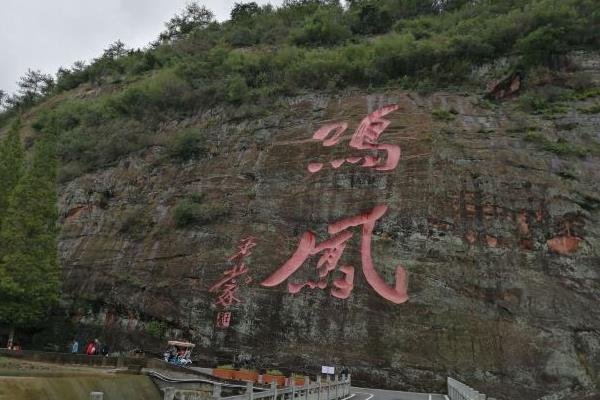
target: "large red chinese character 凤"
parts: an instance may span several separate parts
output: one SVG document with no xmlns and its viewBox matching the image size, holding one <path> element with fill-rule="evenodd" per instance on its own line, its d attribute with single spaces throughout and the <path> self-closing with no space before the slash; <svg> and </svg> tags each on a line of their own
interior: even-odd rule
<svg viewBox="0 0 600 400">
<path fill-rule="evenodd" d="M 287 262 L 261 283 L 262 286 L 271 287 L 281 284 L 300 268 L 309 257 L 322 252 L 317 264 L 319 280 L 315 281 L 309 281 L 301 283 L 288 283 L 288 292 L 296 293 L 305 287 L 323 289 L 328 286 L 326 278 L 331 271 L 335 270 L 348 241 L 354 234 L 348 228 L 362 225 L 361 255 L 362 267 L 366 280 L 375 291 L 384 298 L 396 304 L 404 303 L 408 300 L 407 289 L 407 275 L 405 269 L 401 266 L 396 267 L 395 283 L 394 287 L 389 286 L 378 274 L 374 266 L 371 253 L 371 243 L 372 235 L 376 221 L 384 215 L 387 210 L 387 205 L 378 205 L 367 213 L 341 220 L 328 226 L 328 231 L 333 237 L 319 244 L 316 243 L 315 234 L 310 231 L 305 232 L 301 238 L 297 250 Z M 339 270 L 345 276 L 333 280 L 332 296 L 343 299 L 348 297 L 353 288 L 354 270 L 353 266 L 343 266 Z"/>
<path fill-rule="evenodd" d="M 360 150 L 384 150 L 387 154 L 385 160 L 378 156 L 367 155 L 362 157 L 354 156 L 334 160 L 329 163 L 335 170 L 347 162 L 353 164 L 361 162 L 360 166 L 368 168 L 374 168 L 379 171 L 387 171 L 395 169 L 399 162 L 401 155 L 401 150 L 399 146 L 388 144 L 381 144 L 377 142 L 380 136 L 389 125 L 390 121 L 383 119 L 384 116 L 398 109 L 399 105 L 393 104 L 382 107 L 364 118 L 350 140 L 349 147 Z M 328 147 L 338 144 L 343 134 L 348 129 L 348 124 L 344 122 L 326 125 L 315 132 L 313 138 L 323 142 L 323 146 Z M 319 171 L 324 167 L 324 163 L 310 163 L 307 168 L 309 172 L 315 173 Z"/>
</svg>

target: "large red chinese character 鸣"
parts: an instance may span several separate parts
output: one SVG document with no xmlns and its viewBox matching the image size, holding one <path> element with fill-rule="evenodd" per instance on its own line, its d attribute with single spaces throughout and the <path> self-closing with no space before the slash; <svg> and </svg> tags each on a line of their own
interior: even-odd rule
<svg viewBox="0 0 600 400">
<path fill-rule="evenodd" d="M 390 121 L 383 119 L 384 116 L 398 109 L 399 105 L 393 104 L 382 107 L 364 118 L 350 140 L 349 147 L 360 150 L 384 150 L 387 154 L 385 160 L 378 156 L 369 155 L 360 157 L 356 156 L 333 160 L 329 163 L 335 170 L 347 162 L 353 164 L 361 162 L 360 166 L 368 168 L 374 168 L 379 171 L 387 171 L 395 169 L 399 162 L 401 155 L 401 150 L 399 146 L 388 144 L 381 144 L 377 142 L 380 136 L 389 125 Z M 328 147 L 336 145 L 341 140 L 342 134 L 348 129 L 348 124 L 344 122 L 326 125 L 315 132 L 313 138 L 323 142 L 323 146 Z M 324 163 L 309 163 L 307 168 L 309 172 L 314 173 L 319 171 L 324 167 Z"/>
</svg>

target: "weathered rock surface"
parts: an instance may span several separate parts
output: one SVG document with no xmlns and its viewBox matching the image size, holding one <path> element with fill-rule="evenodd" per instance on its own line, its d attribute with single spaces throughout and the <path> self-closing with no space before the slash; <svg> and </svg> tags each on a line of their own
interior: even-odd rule
<svg viewBox="0 0 600 400">
<path fill-rule="evenodd" d="M 166 160 L 163 147 L 154 147 L 121 161 L 118 166 L 76 179 L 61 187 L 62 233 L 59 250 L 64 271 L 65 305 L 73 322 L 103 335 L 116 348 L 143 347 L 158 351 L 160 342 L 148 333 L 165 325 L 167 337 L 182 337 L 199 343 L 203 357 L 240 355 L 258 365 L 278 365 L 299 368 L 333 364 L 349 366 L 357 379 L 405 390 L 443 390 L 446 375 L 452 375 L 497 398 L 534 399 L 552 393 L 595 393 L 600 392 L 600 157 L 593 151 L 584 157 L 560 156 L 525 138 L 532 126 L 552 142 L 562 139 L 587 148 L 600 142 L 600 115 L 581 113 L 575 103 L 559 116 L 528 116 L 516 111 L 510 101 L 492 109 L 479 107 L 479 97 L 442 93 L 426 96 L 400 91 L 373 94 L 353 93 L 339 97 L 309 96 L 279 101 L 268 110 L 251 107 L 215 109 L 164 129 L 166 134 L 189 126 L 207 133 L 211 153 L 205 158 L 185 163 Z M 304 231 L 316 231 L 318 243 L 328 238 L 327 224 L 368 211 L 381 203 L 389 210 L 376 224 L 372 244 L 373 259 L 380 275 L 392 286 L 396 267 L 400 263 L 408 273 L 409 302 L 396 305 L 380 297 L 366 281 L 361 269 L 360 227 L 356 227 L 339 264 L 355 266 L 354 290 L 345 301 L 330 296 L 329 289 L 303 289 L 299 294 L 287 294 L 286 283 L 271 289 L 258 284 L 292 256 Z M 347 147 L 352 132 L 367 114 L 390 102 L 401 108 L 385 117 L 392 122 L 378 141 L 401 146 L 402 158 L 396 170 L 385 172 L 348 164 L 310 174 L 306 165 L 364 153 Z M 257 244 L 247 262 L 252 283 L 242 283 L 237 293 L 242 303 L 230 307 L 232 319 L 229 329 L 216 329 L 215 318 L 222 309 L 208 290 L 232 264 L 226 261 L 242 238 L 254 235 Z M 205 205 L 227 203 L 231 208 L 228 217 L 178 230 L 171 214 L 176 202 L 194 193 L 203 193 Z M 324 124 L 346 120 L 350 126 L 338 146 L 324 147 L 310 136 Z M 314 277 L 316 255 L 291 277 L 293 281 Z M 431 111 L 441 109 L 451 111 L 447 120 L 437 120 Z"/>
</svg>

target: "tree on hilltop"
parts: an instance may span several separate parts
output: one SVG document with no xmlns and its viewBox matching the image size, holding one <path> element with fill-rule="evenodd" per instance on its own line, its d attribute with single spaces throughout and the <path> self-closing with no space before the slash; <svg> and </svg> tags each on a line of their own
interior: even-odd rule
<svg viewBox="0 0 600 400">
<path fill-rule="evenodd" d="M 4 90 L 0 89 L 0 111 L 2 111 L 5 107 L 5 102 L 7 98 L 7 94 Z"/>
<path fill-rule="evenodd" d="M 34 104 L 39 100 L 50 93 L 54 86 L 54 80 L 51 75 L 42 73 L 40 70 L 33 70 L 29 69 L 25 75 L 21 76 L 18 83 L 18 102 L 22 105 L 30 105 Z"/>
<path fill-rule="evenodd" d="M 247 19 L 252 17 L 260 12 L 260 8 L 256 2 L 243 3 L 239 3 L 235 2 L 230 15 L 231 21 L 235 22 Z"/>
<path fill-rule="evenodd" d="M 188 34 L 194 30 L 205 27 L 214 20 L 214 13 L 204 6 L 194 2 L 187 4 L 181 13 L 174 16 L 167 22 L 165 24 L 166 30 L 159 35 L 159 41 L 171 41 L 176 40 Z"/>
<path fill-rule="evenodd" d="M 115 60 L 128 54 L 129 51 L 125 43 L 120 40 L 117 40 L 109 45 L 109 47 L 103 51 L 103 54 L 101 58 Z"/>
</svg>

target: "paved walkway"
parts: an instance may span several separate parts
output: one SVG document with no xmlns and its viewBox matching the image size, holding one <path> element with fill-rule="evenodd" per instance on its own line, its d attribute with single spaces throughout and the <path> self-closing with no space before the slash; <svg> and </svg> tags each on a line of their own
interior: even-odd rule
<svg viewBox="0 0 600 400">
<path fill-rule="evenodd" d="M 191 366 L 193 367 L 189 367 L 189 369 L 202 373 L 208 375 L 212 375 L 213 373 L 213 369 L 211 368 L 207 368 L 197 367 Z"/>
<path fill-rule="evenodd" d="M 395 391 L 375 389 L 366 388 L 352 387 L 351 392 L 354 396 L 351 400 L 444 400 L 444 395 L 438 394 L 419 393 Z"/>
</svg>

